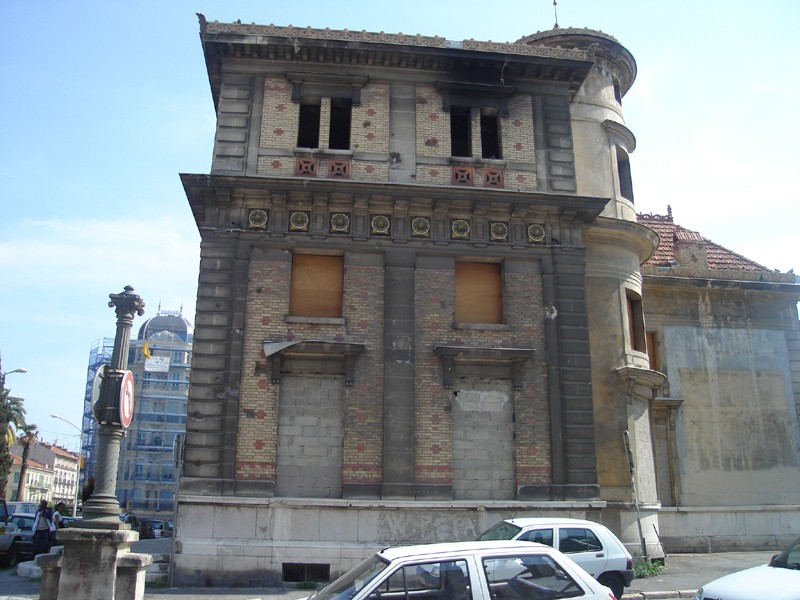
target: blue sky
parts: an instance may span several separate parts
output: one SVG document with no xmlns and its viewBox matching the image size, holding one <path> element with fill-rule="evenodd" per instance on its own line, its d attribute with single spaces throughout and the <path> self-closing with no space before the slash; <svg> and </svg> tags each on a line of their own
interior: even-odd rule
<svg viewBox="0 0 800 600">
<path fill-rule="evenodd" d="M 193 322 L 200 241 L 177 174 L 209 172 L 215 119 L 200 43 L 196 11 L 211 20 L 439 35 L 451 39 L 510 41 L 554 26 L 553 0 L 383 2 L 312 0 L 302 2 L 175 0 L 166 1 L 6 0 L 0 4 L 0 112 L 3 120 L 0 156 L 0 352 L 3 372 L 24 366 L 29 373 L 7 376 L 13 395 L 24 397 L 29 421 L 38 425 L 43 439 L 77 449 L 77 431 L 49 416 L 52 412 L 80 425 L 89 348 L 94 340 L 115 335 L 115 316 L 107 297 L 130 283 L 147 303 L 145 317 L 136 317 L 133 334 L 159 307 L 182 311 Z M 665 214 L 670 204 L 676 222 L 770 268 L 785 271 L 800 266 L 796 240 L 800 203 L 797 180 L 800 94 L 800 1 L 558 0 L 558 22 L 563 27 L 586 27 L 612 34 L 635 55 L 638 78 L 623 102 L 627 124 L 638 140 L 631 164 L 638 212 Z"/>
</svg>

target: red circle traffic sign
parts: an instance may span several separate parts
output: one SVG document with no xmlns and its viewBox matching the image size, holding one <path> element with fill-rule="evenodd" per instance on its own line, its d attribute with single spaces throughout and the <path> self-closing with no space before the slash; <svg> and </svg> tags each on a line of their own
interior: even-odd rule
<svg viewBox="0 0 800 600">
<path fill-rule="evenodd" d="M 133 417 L 134 401 L 134 379 L 132 371 L 125 371 L 122 381 L 120 390 L 119 405 L 120 423 L 126 428 L 130 426 Z"/>
</svg>

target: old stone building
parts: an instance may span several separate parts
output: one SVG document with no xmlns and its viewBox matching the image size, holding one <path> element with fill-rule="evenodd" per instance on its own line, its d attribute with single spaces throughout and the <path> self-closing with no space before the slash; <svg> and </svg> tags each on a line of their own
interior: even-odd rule
<svg viewBox="0 0 800 600">
<path fill-rule="evenodd" d="M 597 31 L 562 29 L 539 33 L 513 43 L 211 22 L 200 16 L 201 39 L 218 120 L 211 173 L 181 175 L 202 241 L 183 476 L 180 485 L 175 582 L 192 582 L 199 571 L 213 584 L 319 579 L 338 574 L 378 546 L 411 541 L 470 539 L 504 516 L 553 514 L 588 517 L 608 524 L 636 553 L 663 556 L 663 505 L 721 505 L 720 496 L 695 490 L 715 457 L 707 452 L 681 463 L 682 445 L 709 427 L 677 425 L 690 400 L 699 403 L 692 419 L 704 419 L 705 390 L 715 386 L 722 361 L 699 368 L 703 347 L 684 360 L 682 341 L 724 328 L 731 345 L 740 341 L 740 326 L 761 328 L 763 358 L 781 356 L 786 369 L 764 381 L 763 394 L 783 386 L 785 403 L 763 399 L 787 425 L 782 467 L 798 468 L 796 392 L 789 365 L 797 365 L 797 286 L 772 274 L 742 285 L 734 274 L 682 276 L 656 261 L 660 229 L 637 221 L 629 160 L 636 140 L 624 123 L 621 101 L 636 77 L 635 59 L 616 39 Z M 683 262 L 678 251 L 698 256 L 701 250 L 675 244 L 668 260 Z M 693 515 L 676 511 L 674 521 L 690 531 Z M 649 292 L 662 313 L 651 328 Z M 796 483 L 782 503 L 800 503 Z M 735 392 L 742 376 L 729 379 L 726 389 Z M 744 304 L 748 314 L 723 321 Z M 752 375 L 753 362 L 738 366 Z"/>
</svg>

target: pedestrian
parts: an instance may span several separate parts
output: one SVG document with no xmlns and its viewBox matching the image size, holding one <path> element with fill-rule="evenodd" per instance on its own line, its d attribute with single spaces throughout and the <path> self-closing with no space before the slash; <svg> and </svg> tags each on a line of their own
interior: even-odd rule
<svg viewBox="0 0 800 600">
<path fill-rule="evenodd" d="M 56 545 L 60 545 L 60 543 L 56 538 L 57 530 L 64 527 L 65 525 L 62 519 L 62 512 L 66 509 L 64 501 L 61 501 L 56 504 L 55 511 L 52 518 L 51 535 L 50 543 L 51 547 Z"/>
<path fill-rule="evenodd" d="M 35 515 L 33 526 L 33 551 L 35 556 L 41 554 L 49 552 L 50 546 L 50 533 L 52 522 L 47 500 L 42 499 L 40 503 L 39 507 Z"/>
</svg>

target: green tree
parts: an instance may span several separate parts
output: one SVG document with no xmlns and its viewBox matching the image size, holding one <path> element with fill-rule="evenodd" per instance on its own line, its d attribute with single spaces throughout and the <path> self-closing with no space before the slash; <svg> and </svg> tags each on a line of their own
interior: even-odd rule
<svg viewBox="0 0 800 600">
<path fill-rule="evenodd" d="M 16 439 L 16 431 L 25 426 L 25 412 L 23 399 L 10 396 L 10 391 L 5 384 L 5 375 L 2 369 L 2 362 L 0 358 L 0 494 L 5 497 L 7 483 L 12 464 L 10 449 Z"/>
<path fill-rule="evenodd" d="M 35 444 L 38 440 L 38 427 L 34 424 L 27 424 L 17 431 L 21 431 L 17 438 L 18 443 L 22 446 L 22 451 L 20 473 L 20 478 L 18 484 L 16 498 L 18 500 L 24 500 L 23 495 L 27 469 L 28 465 L 28 458 L 31 446 Z"/>
</svg>

